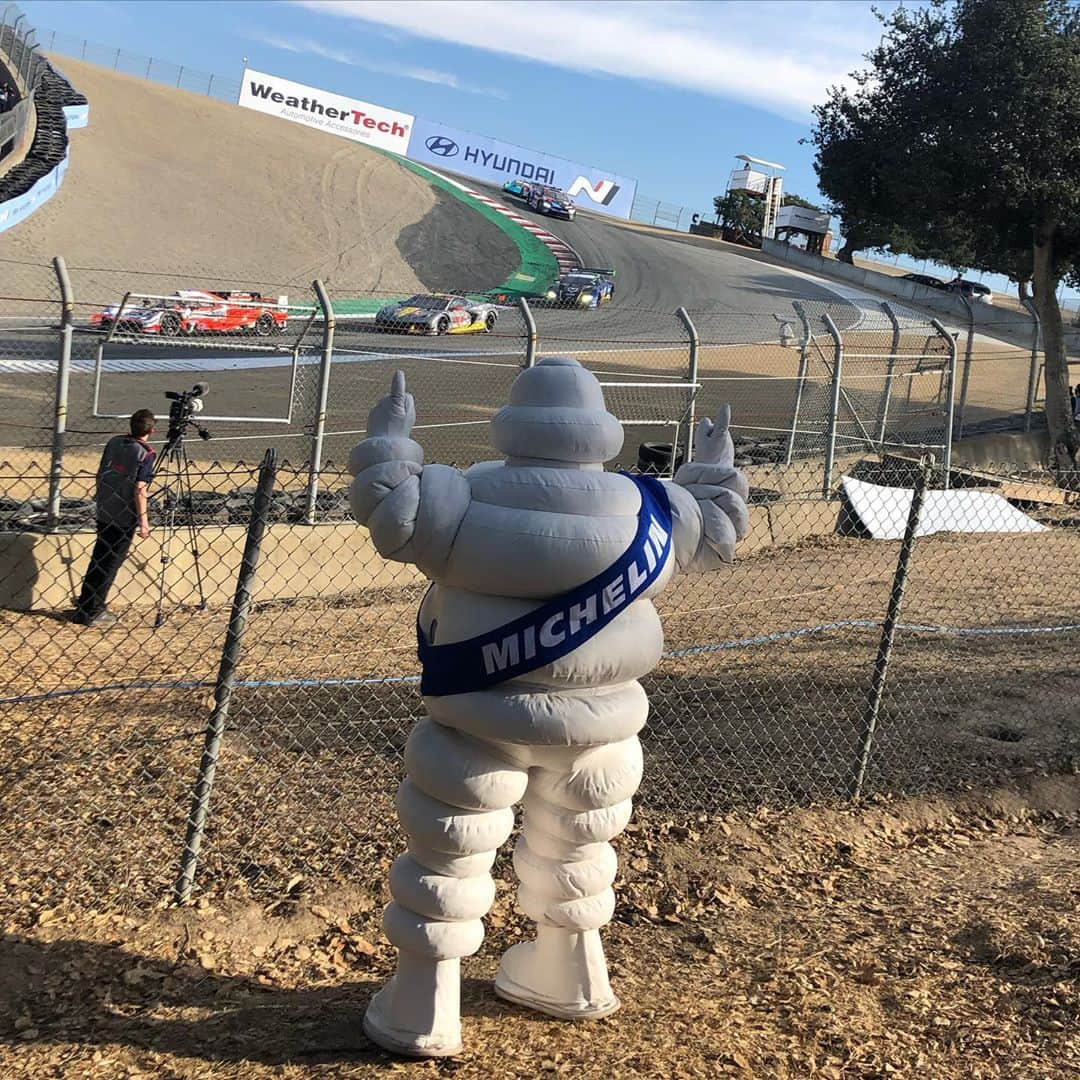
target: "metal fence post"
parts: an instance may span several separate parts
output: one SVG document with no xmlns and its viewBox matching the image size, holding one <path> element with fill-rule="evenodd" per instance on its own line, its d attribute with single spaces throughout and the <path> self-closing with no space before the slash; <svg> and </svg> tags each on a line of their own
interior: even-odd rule
<svg viewBox="0 0 1080 1080">
<path fill-rule="evenodd" d="M 955 339 L 937 318 L 931 320 L 932 325 L 946 343 L 949 353 L 949 359 L 947 371 L 947 394 L 943 457 L 943 486 L 947 491 L 950 486 L 950 476 L 955 417 L 955 382 L 957 358 L 957 345 Z"/>
<path fill-rule="evenodd" d="M 891 400 L 896 359 L 900 349 L 901 333 L 899 321 L 889 302 L 881 302 L 881 308 L 889 320 L 892 330 L 890 352 L 887 359 L 885 388 L 884 388 L 877 439 L 879 453 L 883 452 L 886 434 L 887 418 Z"/>
<path fill-rule="evenodd" d="M 800 321 L 803 332 L 800 344 L 800 355 L 795 397 L 793 407 L 792 426 L 785 458 L 785 465 L 790 466 L 792 462 L 796 443 L 799 417 L 808 369 L 809 348 L 812 337 L 809 320 L 802 302 L 793 300 L 792 305 Z"/>
<path fill-rule="evenodd" d="M 962 438 L 963 434 L 967 399 L 972 363 L 975 326 L 974 310 L 969 299 L 961 293 L 959 295 L 967 311 L 968 319 L 963 371 L 962 374 L 956 418 L 956 438 Z"/>
<path fill-rule="evenodd" d="M 933 463 L 932 454 L 922 458 L 914 486 L 904 535 L 899 553 L 876 659 L 864 722 L 862 743 L 853 774 L 852 789 L 853 798 L 858 799 L 862 793 L 878 720 L 905 589 L 908 577 L 912 553 L 923 506 L 928 479 Z"/>
<path fill-rule="evenodd" d="M 699 366 L 699 350 L 700 344 L 697 330 L 688 312 L 685 307 L 679 307 L 675 314 L 688 334 L 689 342 L 688 371 L 688 398 L 685 413 L 687 426 L 685 437 L 684 462 L 692 462 L 696 419 L 696 396 Z M 673 447 L 672 461 L 674 465 L 676 447 Z"/>
<path fill-rule="evenodd" d="M 316 278 L 313 285 L 323 316 L 324 325 L 322 354 L 319 371 L 316 408 L 309 462 L 309 478 L 306 496 L 305 523 L 311 525 L 315 523 L 317 498 L 326 415 L 329 382 L 331 369 L 335 320 L 331 304 L 322 281 Z"/>
<path fill-rule="evenodd" d="M 834 341 L 834 354 L 833 373 L 830 400 L 830 411 L 823 479 L 822 497 L 827 500 L 830 496 L 832 485 L 832 474 L 834 466 L 840 397 L 843 354 L 843 345 L 840 333 L 830 315 L 826 313 L 821 317 Z"/>
<path fill-rule="evenodd" d="M 525 296 L 518 296 L 517 306 L 526 327 L 526 349 L 523 367 L 530 368 L 534 366 L 536 361 L 537 343 L 538 338 L 536 324 L 530 307 Z"/>
<path fill-rule="evenodd" d="M 60 347 L 57 365 L 54 405 L 54 418 L 47 514 L 47 526 L 51 529 L 59 525 L 61 494 L 73 329 L 73 291 L 64 259 L 58 255 L 52 260 L 61 295 Z"/>
<path fill-rule="evenodd" d="M 1025 433 L 1030 431 L 1032 425 L 1038 375 L 1038 356 L 1041 334 L 1041 321 L 1034 303 L 1026 297 L 1022 304 L 1031 315 L 1033 320 L 1033 327 L 1028 384 L 1025 409 L 1024 428 Z"/>
<path fill-rule="evenodd" d="M 206 824 L 217 764 L 235 682 L 242 642 L 246 628 L 252 590 L 276 476 L 276 451 L 268 448 L 263 458 L 230 616 L 214 691 L 214 706 L 205 731 L 203 749 L 194 790 L 175 893 L 176 901 L 183 903 L 190 898 Z"/>
</svg>

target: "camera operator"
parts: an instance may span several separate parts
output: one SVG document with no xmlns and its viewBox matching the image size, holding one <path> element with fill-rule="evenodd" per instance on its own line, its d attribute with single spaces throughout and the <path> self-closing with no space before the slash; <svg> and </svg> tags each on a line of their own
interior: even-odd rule
<svg viewBox="0 0 1080 1080">
<path fill-rule="evenodd" d="M 147 487 L 152 478 L 155 452 L 145 441 L 155 430 L 155 415 L 150 409 L 139 409 L 130 417 L 130 435 L 117 435 L 110 439 L 104 450 L 98 470 L 96 488 L 97 538 L 73 618 L 74 622 L 84 625 L 101 625 L 114 622 L 116 617 L 106 610 L 107 597 L 117 573 L 127 554 L 136 531 L 142 540 L 150 536 L 147 512 Z"/>
</svg>

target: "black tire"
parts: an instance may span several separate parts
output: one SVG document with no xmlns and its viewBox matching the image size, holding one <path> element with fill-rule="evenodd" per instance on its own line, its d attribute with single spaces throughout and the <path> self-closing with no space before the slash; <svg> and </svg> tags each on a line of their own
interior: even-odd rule
<svg viewBox="0 0 1080 1080">
<path fill-rule="evenodd" d="M 489 311 L 484 318 L 485 329 L 485 333 L 490 333 L 494 330 L 497 320 L 497 313 L 494 311 Z"/>
<path fill-rule="evenodd" d="M 450 321 L 448 317 L 444 315 L 439 318 L 436 325 L 436 336 L 448 333 L 450 326 Z"/>
<path fill-rule="evenodd" d="M 683 452 L 669 443 L 648 442 L 639 444 L 637 464 L 639 471 L 648 475 L 666 475 L 673 472 L 681 465 L 683 458 Z"/>
<path fill-rule="evenodd" d="M 176 312 L 167 311 L 162 314 L 159 323 L 159 333 L 163 336 L 170 337 L 174 337 L 179 335 L 182 329 L 182 321 L 180 316 Z"/>
<path fill-rule="evenodd" d="M 270 336 L 273 332 L 275 327 L 275 323 L 271 314 L 267 312 L 263 312 L 258 317 L 254 325 L 254 331 L 257 336 L 263 337 Z"/>
</svg>

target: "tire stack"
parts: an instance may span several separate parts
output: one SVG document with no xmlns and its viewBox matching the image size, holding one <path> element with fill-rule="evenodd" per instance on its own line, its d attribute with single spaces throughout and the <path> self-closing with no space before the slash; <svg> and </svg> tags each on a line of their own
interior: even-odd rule
<svg viewBox="0 0 1080 1080">
<path fill-rule="evenodd" d="M 67 80 L 42 58 L 36 80 L 34 99 L 36 114 L 36 130 L 32 145 L 24 160 L 0 177 L 0 204 L 24 194 L 63 160 L 68 143 L 67 125 L 63 110 L 65 105 L 86 104 L 85 96 L 75 91 Z"/>
</svg>

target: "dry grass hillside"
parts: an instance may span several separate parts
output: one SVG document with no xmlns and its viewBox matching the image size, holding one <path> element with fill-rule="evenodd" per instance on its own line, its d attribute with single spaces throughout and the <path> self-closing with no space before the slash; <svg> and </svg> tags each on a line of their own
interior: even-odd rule
<svg viewBox="0 0 1080 1080">
<path fill-rule="evenodd" d="M 41 260 L 61 253 L 72 266 L 112 267 L 161 273 L 192 272 L 217 278 L 288 285 L 306 283 L 318 274 L 329 283 L 369 289 L 421 288 L 420 282 L 396 246 L 399 232 L 422 221 L 437 206 L 436 194 L 421 178 L 354 143 L 232 105 L 124 75 L 66 57 L 54 61 L 91 102 L 91 126 L 73 134 L 70 169 L 58 195 L 1 239 L 0 253 L 7 258 Z"/>
</svg>

